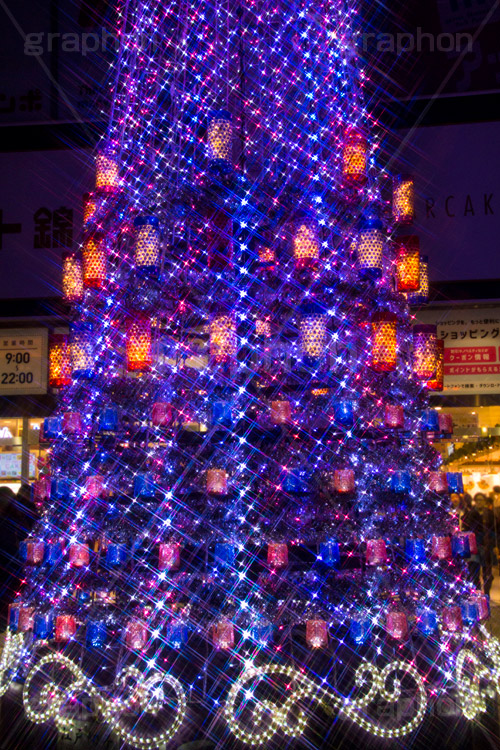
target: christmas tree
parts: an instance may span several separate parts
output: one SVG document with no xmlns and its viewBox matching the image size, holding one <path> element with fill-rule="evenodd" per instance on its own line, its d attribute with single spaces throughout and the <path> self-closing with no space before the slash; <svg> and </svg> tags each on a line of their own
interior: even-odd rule
<svg viewBox="0 0 500 750">
<path fill-rule="evenodd" d="M 96 155 L 96 188 L 86 199 L 81 250 L 63 257 L 63 294 L 71 310 L 70 334 L 53 335 L 50 346 L 50 385 L 60 392 L 58 412 L 43 425 L 51 455 L 33 489 L 42 517 L 20 550 L 27 567 L 18 599 L 11 606 L 3 663 L 4 690 L 16 675 L 24 676 L 24 702 L 30 719 L 71 727 L 73 705 L 90 695 L 103 719 L 123 741 L 142 749 L 187 737 L 224 737 L 225 744 L 286 744 L 316 727 L 332 724 L 331 710 L 365 732 L 388 739 L 407 735 L 424 721 L 427 705 L 457 688 L 465 717 L 474 718 L 485 706 L 484 690 L 498 678 L 500 649 L 484 628 L 489 601 L 467 581 L 467 560 L 475 549 L 474 535 L 459 530 L 449 493 L 463 492 L 460 475 L 443 473 L 433 441 L 452 430 L 447 419 L 428 407 L 428 392 L 442 388 L 443 352 L 434 327 L 417 325 L 408 305 L 426 302 L 428 269 L 413 230 L 413 179 L 403 176 L 392 179 L 383 165 L 384 132 L 367 108 L 366 79 L 355 51 L 359 26 L 355 2 L 287 4 L 132 0 L 118 9 L 120 48 L 111 74 L 109 127 Z M 396 705 L 403 695 L 413 696 L 410 713 L 380 717 L 380 705 Z"/>
</svg>

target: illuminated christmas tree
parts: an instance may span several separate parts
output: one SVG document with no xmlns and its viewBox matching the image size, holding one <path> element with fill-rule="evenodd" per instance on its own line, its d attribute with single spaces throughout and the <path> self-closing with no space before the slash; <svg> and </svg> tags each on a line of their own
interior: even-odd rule
<svg viewBox="0 0 500 750">
<path fill-rule="evenodd" d="M 403 176 L 393 180 L 384 168 L 384 131 L 369 113 L 370 91 L 356 54 L 357 17 L 355 1 L 309 4 L 207 3 L 132 0 L 119 9 L 121 45 L 110 81 L 110 126 L 96 156 L 96 187 L 87 199 L 81 251 L 63 258 L 63 293 L 71 309 L 70 334 L 52 337 L 49 381 L 60 393 L 58 412 L 43 425 L 51 459 L 33 488 L 43 516 L 22 548 L 27 573 L 18 599 L 11 607 L 3 675 L 25 675 L 24 699 L 30 719 L 70 725 L 72 704 L 87 692 L 113 731 L 134 747 L 154 747 L 186 737 L 283 746 L 295 738 L 333 725 L 325 704 L 362 731 L 387 738 L 404 737 L 423 722 L 427 705 L 458 686 L 463 714 L 472 719 L 483 707 L 482 684 L 498 678 L 500 649 L 481 624 L 488 616 L 488 600 L 468 584 L 466 562 L 474 548 L 474 535 L 459 531 L 448 495 L 463 492 L 460 475 L 443 473 L 432 441 L 451 430 L 447 420 L 427 406 L 428 391 L 442 388 L 442 351 L 433 326 L 416 326 L 407 303 L 424 304 L 428 289 L 427 266 L 413 231 L 413 179 Z M 398 704 L 397 678 L 414 699 L 411 712 L 380 718 L 380 705 Z M 472 680 L 481 656 L 482 681 Z"/>
</svg>

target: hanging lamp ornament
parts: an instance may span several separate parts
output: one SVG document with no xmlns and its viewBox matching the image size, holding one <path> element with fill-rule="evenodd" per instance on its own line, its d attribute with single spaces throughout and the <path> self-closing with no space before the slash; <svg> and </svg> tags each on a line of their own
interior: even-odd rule
<svg viewBox="0 0 500 750">
<path fill-rule="evenodd" d="M 433 325 L 415 325 L 413 328 L 413 372 L 417 379 L 427 381 L 431 379 L 435 375 L 437 367 L 437 328 Z"/>
<path fill-rule="evenodd" d="M 52 334 L 49 339 L 49 386 L 53 388 L 62 388 L 71 385 L 71 365 L 69 337 L 65 334 Z"/>
<path fill-rule="evenodd" d="M 83 260 L 83 282 L 85 287 L 100 290 L 104 287 L 107 277 L 107 253 L 104 236 L 100 233 L 94 233 L 85 240 L 82 252 Z"/>
<path fill-rule="evenodd" d="M 62 268 L 62 288 L 63 296 L 66 302 L 73 303 L 79 302 L 83 298 L 84 290 L 83 274 L 82 261 L 79 255 L 65 251 L 62 256 L 63 267 Z"/>
<path fill-rule="evenodd" d="M 425 255 L 421 255 L 419 265 L 419 285 L 416 291 L 407 293 L 407 298 L 408 304 L 418 306 L 428 304 L 430 291 L 429 282 L 428 257 Z"/>
<path fill-rule="evenodd" d="M 374 281 L 380 279 L 383 273 L 383 267 L 385 240 L 383 229 L 383 225 L 380 219 L 375 216 L 367 216 L 361 220 L 358 236 L 354 245 L 356 256 L 356 265 L 360 276 Z"/>
<path fill-rule="evenodd" d="M 233 133 L 231 113 L 225 110 L 218 110 L 210 112 L 208 126 L 208 156 L 210 167 L 213 171 L 229 172 L 232 168 L 232 139 Z"/>
<path fill-rule="evenodd" d="M 138 312 L 129 323 L 127 330 L 126 348 L 127 368 L 128 372 L 144 372 L 150 370 L 153 362 L 152 353 L 152 343 L 151 320 L 149 316 Z"/>
<path fill-rule="evenodd" d="M 412 177 L 408 175 L 399 175 L 394 178 L 393 182 L 392 205 L 392 214 L 394 222 L 401 225 L 411 224 L 415 217 L 414 194 L 414 181 Z"/>
<path fill-rule="evenodd" d="M 136 231 L 134 251 L 134 261 L 137 269 L 144 272 L 153 272 L 159 269 L 160 260 L 161 236 L 159 221 L 157 217 L 153 216 L 139 216 L 134 220 L 134 224 Z"/>
<path fill-rule="evenodd" d="M 396 290 L 399 292 L 417 292 L 420 284 L 420 259 L 419 238 L 414 235 L 408 235 L 395 238 L 396 268 Z"/>
<path fill-rule="evenodd" d="M 350 127 L 345 130 L 342 157 L 342 173 L 345 184 L 356 187 L 361 187 L 367 182 L 367 140 L 361 129 L 354 127 Z"/>
<path fill-rule="evenodd" d="M 298 270 L 313 269 L 317 267 L 320 255 L 320 250 L 319 229 L 315 220 L 304 216 L 293 221 L 292 226 L 292 233 L 293 255 L 295 262 L 295 266 Z"/>
<path fill-rule="evenodd" d="M 116 193 L 119 189 L 120 185 L 119 170 L 118 162 L 114 155 L 106 151 L 99 151 L 96 156 L 96 190 L 102 193 Z"/>
<path fill-rule="evenodd" d="M 374 314 L 371 320 L 371 329 L 372 333 L 371 344 L 371 367 L 377 372 L 390 372 L 396 369 L 397 364 L 398 348 L 397 325 L 397 317 L 393 313 L 386 311 L 382 311 Z"/>
</svg>

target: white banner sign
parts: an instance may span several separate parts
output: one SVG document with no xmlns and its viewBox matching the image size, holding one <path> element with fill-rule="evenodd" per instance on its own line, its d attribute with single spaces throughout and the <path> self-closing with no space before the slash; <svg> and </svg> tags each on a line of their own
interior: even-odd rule
<svg viewBox="0 0 500 750">
<path fill-rule="evenodd" d="M 438 337 L 444 341 L 444 394 L 500 394 L 500 307 L 461 308 L 455 307 L 427 309 L 418 313 L 419 322 L 436 324 L 438 328 Z"/>
<path fill-rule="evenodd" d="M 30 329 L 0 329 L 0 396 L 5 396 L 29 394 L 43 394 L 47 392 L 47 358 L 48 338 L 47 329 L 40 328 Z"/>
</svg>

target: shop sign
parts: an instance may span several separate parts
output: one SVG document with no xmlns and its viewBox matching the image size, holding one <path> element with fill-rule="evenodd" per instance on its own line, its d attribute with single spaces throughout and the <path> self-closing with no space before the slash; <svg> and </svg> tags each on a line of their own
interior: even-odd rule
<svg viewBox="0 0 500 750">
<path fill-rule="evenodd" d="M 461 308 L 455 307 L 426 309 L 418 313 L 419 322 L 437 324 L 438 336 L 444 341 L 444 394 L 500 394 L 500 307 Z"/>
<path fill-rule="evenodd" d="M 47 330 L 43 328 L 20 328 L 18 329 L 6 329 L 0 330 L 0 396 L 25 395 L 43 394 L 47 392 L 47 348 L 48 337 Z"/>
</svg>

